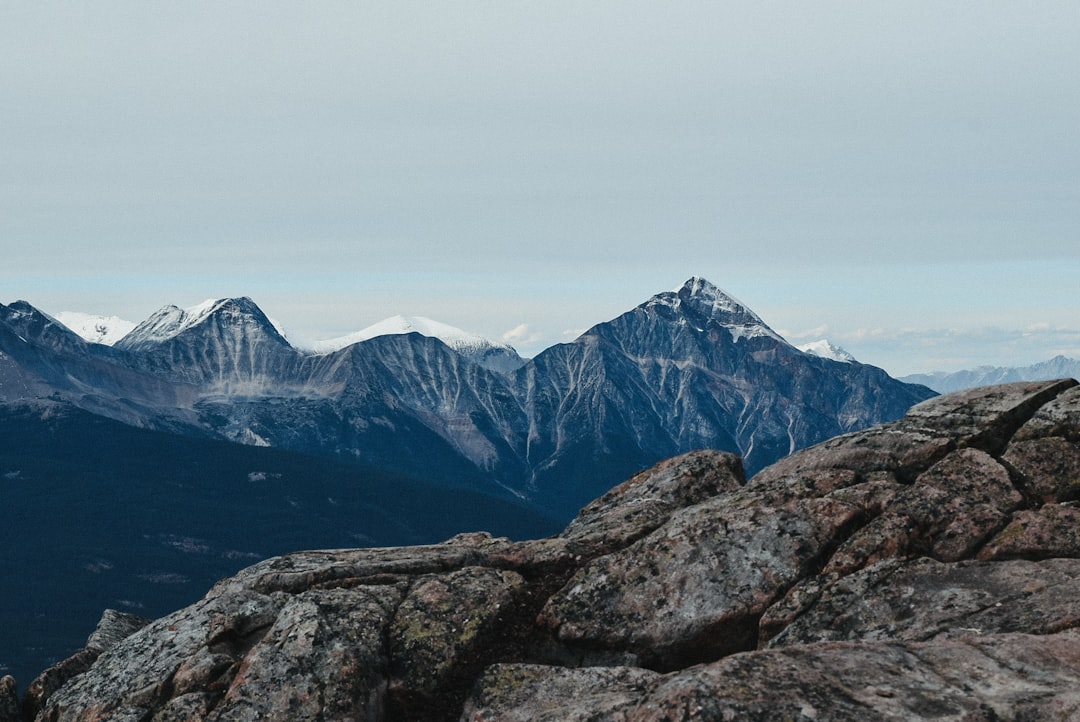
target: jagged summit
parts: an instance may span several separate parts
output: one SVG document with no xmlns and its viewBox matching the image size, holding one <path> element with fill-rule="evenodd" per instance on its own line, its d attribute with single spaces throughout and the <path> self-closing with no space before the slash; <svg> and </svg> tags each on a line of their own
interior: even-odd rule
<svg viewBox="0 0 1080 722">
<path fill-rule="evenodd" d="M 209 299 L 195 306 L 183 309 L 173 305 L 167 305 L 157 311 L 117 342 L 114 346 L 126 350 L 143 350 L 158 346 L 179 336 L 211 319 L 218 319 L 223 326 L 243 328 L 247 331 L 258 329 L 271 338 L 284 344 L 288 343 L 278 326 L 248 297 Z"/>
<path fill-rule="evenodd" d="M 699 330 L 703 330 L 711 321 L 730 330 L 735 339 L 760 336 L 767 336 L 786 343 L 784 339 L 767 325 L 760 317 L 747 306 L 704 278 L 695 276 L 690 278 L 680 288 L 657 294 L 639 308 L 646 308 L 659 306 L 669 308 L 679 314 Z"/>
</svg>

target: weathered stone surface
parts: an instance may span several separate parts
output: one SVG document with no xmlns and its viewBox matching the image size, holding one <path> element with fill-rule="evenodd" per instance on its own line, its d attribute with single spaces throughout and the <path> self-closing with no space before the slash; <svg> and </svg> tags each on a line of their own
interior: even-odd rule
<svg viewBox="0 0 1080 722">
<path fill-rule="evenodd" d="M 1056 381 L 1016 383 L 968 390 L 934 398 L 914 406 L 902 420 L 865 431 L 840 436 L 781 460 L 760 472 L 752 481 L 765 481 L 817 469 L 849 469 L 864 473 L 879 471 L 893 472 L 901 481 L 910 481 L 955 448 L 974 447 L 995 455 L 999 454 L 1013 433 L 1044 405 L 1077 383 L 1072 379 Z"/>
<path fill-rule="evenodd" d="M 440 697 L 449 689 L 459 689 L 469 684 L 496 653 L 492 647 L 499 643 L 511 644 L 513 633 L 511 618 L 526 587 L 525 579 L 517 572 L 479 567 L 467 567 L 458 571 L 424 578 L 417 581 L 397 609 L 389 631 L 389 653 L 392 660 L 391 694 L 395 696 L 396 707 L 409 719 L 422 718 L 425 709 L 454 702 L 460 705 L 461 699 L 446 700 Z"/>
<path fill-rule="evenodd" d="M 838 722 L 864 722 L 868 720 L 1018 720 L 1073 719 L 1080 711 L 1080 697 L 1074 687 L 1080 680 L 1080 636 L 1069 633 L 1048 636 L 998 635 L 928 643 L 828 643 L 733 655 L 720 661 L 665 675 L 650 676 L 639 671 L 521 667 L 497 667 L 482 679 L 461 716 L 462 722 L 515 722 L 528 719 L 603 722 L 642 722 L 660 720 L 830 720 Z"/>
<path fill-rule="evenodd" d="M 1015 434 L 1014 441 L 1021 441 L 1035 438 L 1060 437 L 1075 443 L 1080 443 L 1080 386 L 1073 386 L 1041 406 Z"/>
<path fill-rule="evenodd" d="M 826 568 L 825 572 L 849 573 L 881 559 L 919 554 L 926 554 L 945 561 L 953 561 L 969 557 L 979 544 L 1004 525 L 1008 514 L 1023 502 L 1023 498 L 1012 483 L 1006 469 L 985 452 L 967 448 L 948 455 L 916 479 L 915 483 L 896 492 L 884 513 L 843 543 Z"/>
<path fill-rule="evenodd" d="M 802 613 L 767 643 L 770 647 L 826 641 L 871 640 L 923 641 L 942 638 L 1021 631 L 1045 635 L 1080 624 L 1080 560 L 1029 561 L 944 563 L 926 558 L 911 561 L 888 560 L 837 580 L 818 591 L 817 598 L 802 609 Z"/>
<path fill-rule="evenodd" d="M 1077 381 L 1069 379 L 1051 381 L 1021 382 L 971 389 L 933 398 L 914 406 L 899 423 L 901 428 L 917 428 L 954 439 L 958 446 L 976 448 L 994 455 L 1000 454 L 1011 437 L 1041 409 L 1070 388 L 1077 386 Z"/>
<path fill-rule="evenodd" d="M 99 656 L 150 622 L 137 615 L 106 609 L 94 630 L 88 639 L 85 648 L 51 668 L 46 670 L 31 682 L 23 699 L 23 712 L 26 717 L 33 718 L 42 708 L 44 699 L 60 688 L 64 683 L 89 669 Z"/>
<path fill-rule="evenodd" d="M 701 450 L 668 459 L 626 481 L 586 506 L 559 536 L 568 540 L 573 553 L 589 556 L 623 547 L 664 524 L 673 512 L 725 492 L 735 491 L 745 484 L 741 458 L 733 454 L 709 450 Z"/>
<path fill-rule="evenodd" d="M 350 588 L 302 592 L 286 601 L 262 639 L 244 656 L 224 697 L 209 716 L 209 720 L 252 720 L 341 719 L 374 720 L 384 716 L 388 658 L 386 653 L 384 631 L 402 594 L 393 586 Z M 199 691 L 200 685 L 183 691 Z"/>
<path fill-rule="evenodd" d="M 974 390 L 926 402 L 896 423 L 836 439 L 792 456 L 745 482 L 738 459 L 718 452 L 693 452 L 643 472 L 586 507 L 560 536 L 518 543 L 477 532 L 425 547 L 301 552 L 266 560 L 216 585 L 202 601 L 139 629 L 137 620 L 111 619 L 83 651 L 46 673 L 23 709 L 40 720 L 183 721 L 208 719 L 499 720 L 882 719 L 1031 720 L 1080 718 L 1080 510 L 1077 506 L 1080 389 L 1069 380 Z"/>
<path fill-rule="evenodd" d="M 816 566 L 838 532 L 859 518 L 858 507 L 827 499 L 804 499 L 786 509 L 758 506 L 751 495 L 723 495 L 676 514 L 665 527 L 623 551 L 604 556 L 585 567 L 545 606 L 539 622 L 552 629 L 560 641 L 573 647 L 630 652 L 641 666 L 668 670 L 755 646 L 757 617 L 788 587 Z"/>
<path fill-rule="evenodd" d="M 662 675 L 636 667 L 596 667 L 568 668 L 540 665 L 513 664 L 492 666 L 486 670 L 466 704 L 461 717 L 462 722 L 587 722 L 609 719 L 622 719 L 628 707 L 645 696 Z"/>
<path fill-rule="evenodd" d="M 1038 560 L 1057 557 L 1080 558 L 1080 510 L 1073 506 L 1049 504 L 1038 509 L 1017 511 L 1012 515 L 1010 523 L 986 544 L 979 552 L 978 558 L 982 560 L 992 560 L 1018 558 Z"/>
<path fill-rule="evenodd" d="M 1047 437 L 1012 442 L 1003 457 L 1004 461 L 1009 464 L 1022 476 L 1026 491 L 1038 502 L 1046 503 L 1071 501 L 1080 498 L 1080 445 L 1061 437 Z"/>
</svg>

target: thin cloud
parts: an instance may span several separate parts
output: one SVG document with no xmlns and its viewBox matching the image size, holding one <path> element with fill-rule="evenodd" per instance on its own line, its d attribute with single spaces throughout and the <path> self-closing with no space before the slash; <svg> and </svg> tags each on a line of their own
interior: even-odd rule
<svg viewBox="0 0 1080 722">
<path fill-rule="evenodd" d="M 527 323 L 523 323 L 503 333 L 501 339 L 505 342 L 511 344 L 534 344 L 538 343 L 543 339 L 542 334 L 532 331 Z"/>
</svg>

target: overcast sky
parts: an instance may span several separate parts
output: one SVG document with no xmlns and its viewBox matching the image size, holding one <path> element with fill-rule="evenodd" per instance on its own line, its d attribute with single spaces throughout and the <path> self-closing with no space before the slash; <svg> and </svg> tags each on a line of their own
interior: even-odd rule
<svg viewBox="0 0 1080 722">
<path fill-rule="evenodd" d="M 356 2 L 0 3 L 0 302 L 23 298 L 44 310 L 116 314 L 137 322 L 168 302 L 188 307 L 210 297 L 248 295 L 299 340 L 340 336 L 397 313 L 426 316 L 495 338 L 508 337 L 528 356 L 700 274 L 740 298 L 794 344 L 824 336 L 895 375 L 989 364 L 1017 366 L 1080 350 L 1080 2 L 945 2 Z"/>
</svg>

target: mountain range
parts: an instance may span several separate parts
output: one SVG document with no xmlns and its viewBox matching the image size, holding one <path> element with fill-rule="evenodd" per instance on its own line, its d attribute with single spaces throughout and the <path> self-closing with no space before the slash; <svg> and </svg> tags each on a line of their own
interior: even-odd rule
<svg viewBox="0 0 1080 722">
<path fill-rule="evenodd" d="M 698 448 L 738 452 L 749 474 L 812 443 L 900 417 L 915 403 L 935 395 L 926 387 L 904 383 L 873 366 L 803 352 L 789 344 L 754 312 L 702 278 L 693 279 L 526 361 L 511 350 L 419 319 L 398 319 L 317 352 L 295 348 L 251 299 L 221 298 L 187 310 L 167 305 L 110 345 L 89 341 L 23 300 L 0 306 L 0 506 L 7 516 L 0 559 L 12 579 L 28 580 L 0 608 L 0 666 L 39 668 L 74 648 L 105 605 L 155 616 L 190 601 L 208 583 L 254 558 L 304 548 L 427 543 L 479 528 L 516 538 L 534 538 L 554 532 L 582 506 L 628 476 L 667 457 Z"/>
<path fill-rule="evenodd" d="M 0 401 L 32 403 L 46 397 L 133 426 L 366 463 L 433 482 L 521 500 L 564 518 L 623 477 L 673 454 L 705 447 L 741 453 L 750 473 L 795 450 L 823 439 L 897 417 L 931 391 L 895 380 L 879 369 L 838 356 L 836 349 L 802 351 L 790 345 L 752 311 L 704 279 L 692 278 L 678 289 L 659 294 L 613 320 L 594 326 L 571 343 L 556 345 L 525 362 L 513 350 L 424 319 L 398 318 L 325 345 L 320 353 L 295 348 L 249 297 L 212 300 L 191 309 L 165 306 L 110 346 L 90 342 L 23 301 L 0 308 L 4 359 L 0 368 Z"/>
<path fill-rule="evenodd" d="M 1080 360 L 1058 355 L 1050 360 L 1022 367 L 1008 367 L 984 366 L 953 372 L 937 372 L 904 376 L 900 379 L 906 382 L 924 385 L 940 393 L 949 393 L 970 388 L 1023 381 L 1037 381 L 1061 378 L 1080 378 Z"/>
</svg>

